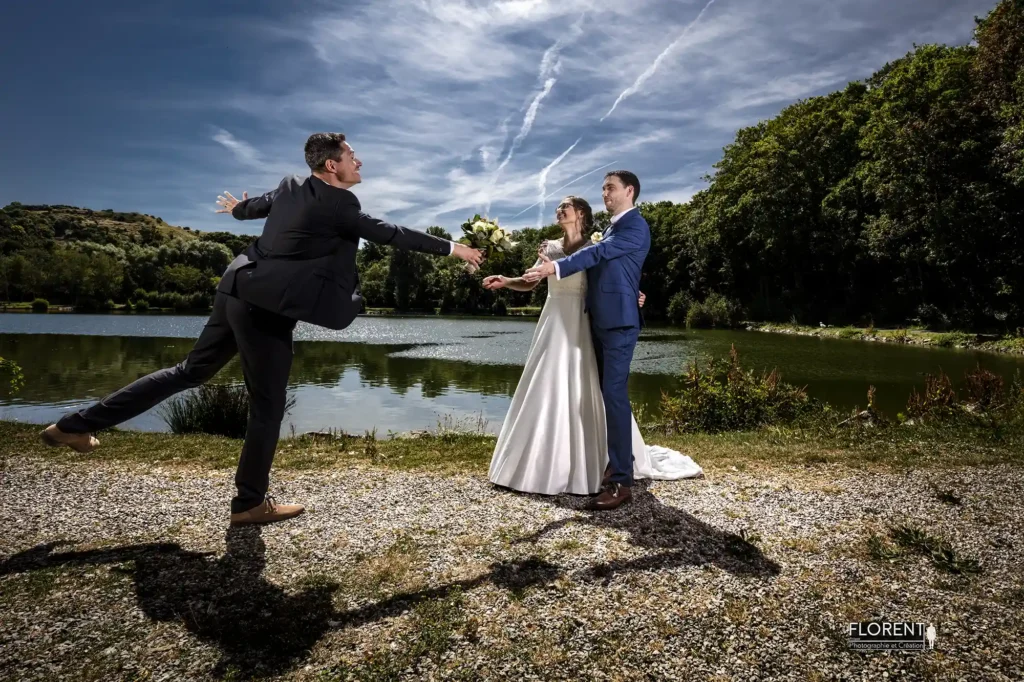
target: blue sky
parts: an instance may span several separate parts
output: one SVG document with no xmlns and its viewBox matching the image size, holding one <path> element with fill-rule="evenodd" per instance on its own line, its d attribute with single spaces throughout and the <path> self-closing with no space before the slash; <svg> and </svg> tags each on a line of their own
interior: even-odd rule
<svg viewBox="0 0 1024 682">
<path fill-rule="evenodd" d="M 214 213 L 217 193 L 266 192 L 288 173 L 307 174 L 301 147 L 311 131 L 346 132 L 363 162 L 363 183 L 354 189 L 367 212 L 416 228 L 437 224 L 452 230 L 478 210 L 514 227 L 551 223 L 558 198 L 572 191 L 602 209 L 598 187 L 604 170 L 627 167 L 642 178 L 642 199 L 684 201 L 704 185 L 703 178 L 739 128 L 772 116 L 794 100 L 836 90 L 909 51 L 915 43 L 969 43 L 975 17 L 988 13 L 996 0 L 712 0 L 500 0 L 375 0 L 371 2 L 255 1 L 117 3 L 42 1 L 4 4 L 0 12 L 4 105 L 1 109 L 0 202 L 67 204 L 147 213 L 196 229 L 259 232 L 260 223 L 242 223 Z"/>
</svg>

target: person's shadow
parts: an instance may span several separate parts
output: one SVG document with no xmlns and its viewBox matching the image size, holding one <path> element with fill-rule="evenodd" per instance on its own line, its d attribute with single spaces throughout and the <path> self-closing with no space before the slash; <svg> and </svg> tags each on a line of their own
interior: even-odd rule
<svg viewBox="0 0 1024 682">
<path fill-rule="evenodd" d="M 687 565 L 696 566 L 713 565 L 738 576 L 750 578 L 769 578 L 779 574 L 780 566 L 764 555 L 760 548 L 744 537 L 716 528 L 679 509 L 662 504 L 648 489 L 649 481 L 638 481 L 633 490 L 633 501 L 615 510 L 598 512 L 585 509 L 588 499 L 571 496 L 559 496 L 540 499 L 557 507 L 576 510 L 584 515 L 552 522 L 537 532 L 519 539 L 514 543 L 533 543 L 561 528 L 576 524 L 619 530 L 627 534 L 628 542 L 637 547 L 664 551 L 629 560 L 616 560 L 592 565 L 582 577 L 607 581 L 617 573 L 666 569 Z"/>
<path fill-rule="evenodd" d="M 34 547 L 0 561 L 0 576 L 63 566 L 129 564 L 113 569 L 133 576 L 139 608 L 152 620 L 179 623 L 198 638 L 219 648 L 221 657 L 211 674 L 219 677 L 231 672 L 246 677 L 280 674 L 297 665 L 328 630 L 360 625 L 400 614 L 420 602 L 445 598 L 455 590 L 468 590 L 490 582 L 511 591 L 551 583 L 561 574 L 558 568 L 537 558 L 492 564 L 490 571 L 472 580 L 460 581 L 411 593 L 401 593 L 383 601 L 347 611 L 336 611 L 331 598 L 340 585 L 320 579 L 290 593 L 263 578 L 266 550 L 259 527 L 230 528 L 227 535 L 227 552 L 221 557 L 185 550 L 173 543 L 140 544 L 85 551 L 54 552 L 58 547 L 75 543 L 55 542 Z"/>
<path fill-rule="evenodd" d="M 245 673 L 280 671 L 292 661 L 307 652 L 322 636 L 333 613 L 332 593 L 338 586 L 328 583 L 307 586 L 296 593 L 289 594 L 263 577 L 266 550 L 259 527 L 232 527 L 227 534 L 227 552 L 219 558 L 211 558 L 211 553 L 190 552 L 173 543 L 141 544 L 94 550 L 53 553 L 54 549 L 67 543 L 48 543 L 15 555 L 0 563 L 0 575 L 23 572 L 61 565 L 128 564 L 112 569 L 133 576 L 139 608 L 153 621 L 178 622 L 199 639 L 216 645 L 223 654 L 213 673 L 222 675 L 233 667 Z"/>
<path fill-rule="evenodd" d="M 222 656 L 211 674 L 219 676 L 232 672 L 244 678 L 285 673 L 299 663 L 328 630 L 359 626 L 403 613 L 418 603 L 447 598 L 456 590 L 467 591 L 489 583 L 513 592 L 549 585 L 564 573 L 559 567 L 537 557 L 493 563 L 489 571 L 473 579 L 447 583 L 437 587 L 402 594 L 344 612 L 334 609 L 333 595 L 340 585 L 328 579 L 307 579 L 298 590 L 287 591 L 263 578 L 266 550 L 259 527 L 229 528 L 226 553 L 222 557 L 186 550 L 173 543 L 140 544 L 85 551 L 54 551 L 70 542 L 42 544 L 0 561 L 0 576 L 64 566 L 111 565 L 133 578 L 139 608 L 152 620 L 179 623 L 199 639 L 218 648 Z M 573 574 L 573 579 L 609 581 L 615 574 L 671 568 L 676 566 L 714 564 L 737 575 L 766 578 L 777 574 L 780 569 L 755 546 L 736 535 L 718 530 L 682 511 L 664 505 L 638 485 L 632 504 L 612 512 L 594 513 L 552 523 L 516 543 L 529 543 L 574 522 L 625 531 L 636 546 L 666 550 L 636 559 L 605 562 Z M 547 501 L 568 508 L 579 508 L 587 501 L 558 498 Z"/>
</svg>

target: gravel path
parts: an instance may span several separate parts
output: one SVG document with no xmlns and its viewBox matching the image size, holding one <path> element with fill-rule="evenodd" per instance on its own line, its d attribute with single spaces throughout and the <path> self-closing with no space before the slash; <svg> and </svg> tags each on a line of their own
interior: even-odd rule
<svg viewBox="0 0 1024 682">
<path fill-rule="evenodd" d="M 279 500 L 306 502 L 309 512 L 292 523 L 228 531 L 226 519 L 232 472 L 17 458 L 5 460 L 0 485 L 0 679 L 22 680 L 270 678 L 293 679 L 503 679 L 874 680 L 887 679 L 1024 680 L 1024 564 L 1019 530 L 1024 519 L 1024 470 L 1008 467 L 886 473 L 822 467 L 714 472 L 705 479 L 644 485 L 631 505 L 603 515 L 583 511 L 581 497 L 543 498 L 496 490 L 481 476 L 448 477 L 368 468 L 274 474 L 273 491 Z M 960 556 L 980 560 L 983 572 L 971 578 L 951 574 L 913 552 L 889 562 L 871 557 L 867 538 L 890 524 L 907 524 L 949 541 Z M 846 624 L 876 618 L 937 624 L 935 651 L 907 653 L 858 653 L 846 648 Z"/>
</svg>

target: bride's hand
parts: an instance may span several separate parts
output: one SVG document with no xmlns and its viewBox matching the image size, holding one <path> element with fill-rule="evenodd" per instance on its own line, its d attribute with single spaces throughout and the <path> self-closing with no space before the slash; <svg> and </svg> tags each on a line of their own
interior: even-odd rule
<svg viewBox="0 0 1024 682">
<path fill-rule="evenodd" d="M 485 289 L 492 290 L 500 289 L 505 287 L 507 283 L 507 278 L 500 275 L 492 275 L 484 279 L 482 284 Z"/>
</svg>

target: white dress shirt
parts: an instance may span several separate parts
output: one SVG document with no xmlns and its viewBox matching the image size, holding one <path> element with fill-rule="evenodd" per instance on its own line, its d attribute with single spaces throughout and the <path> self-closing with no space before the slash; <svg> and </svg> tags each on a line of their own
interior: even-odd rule
<svg viewBox="0 0 1024 682">
<path fill-rule="evenodd" d="M 615 224 L 621 217 L 630 211 L 635 210 L 635 206 L 627 209 L 613 216 L 610 220 L 610 226 Z M 555 277 L 560 280 L 560 271 L 557 259 L 553 263 L 555 271 Z"/>
</svg>

